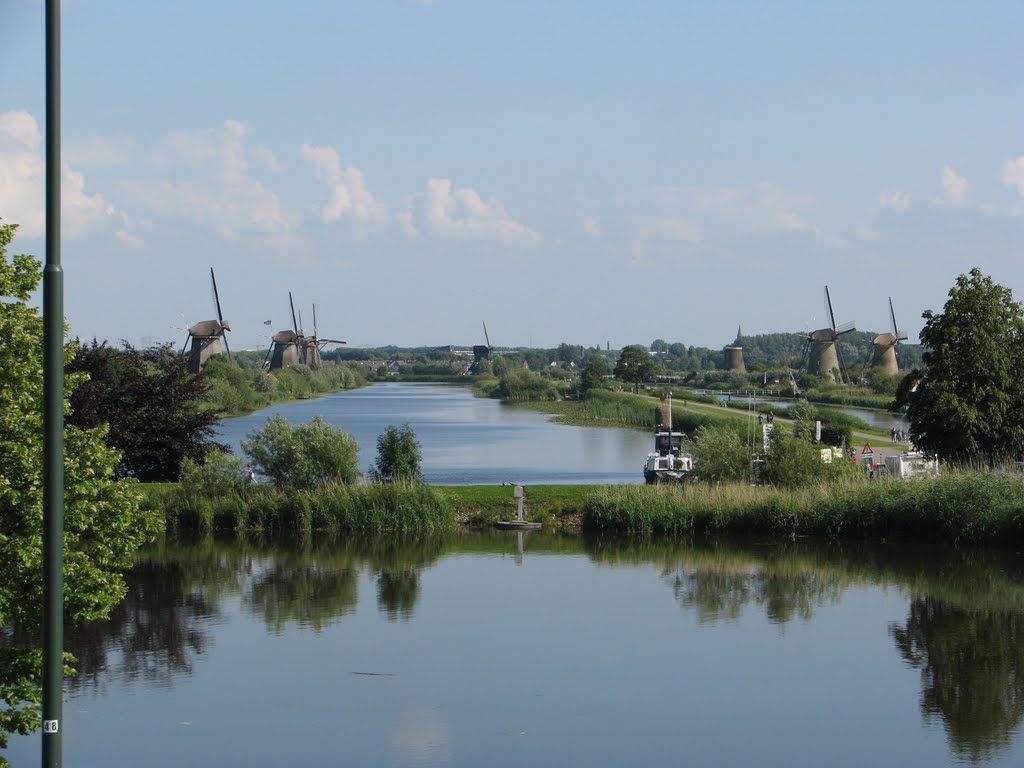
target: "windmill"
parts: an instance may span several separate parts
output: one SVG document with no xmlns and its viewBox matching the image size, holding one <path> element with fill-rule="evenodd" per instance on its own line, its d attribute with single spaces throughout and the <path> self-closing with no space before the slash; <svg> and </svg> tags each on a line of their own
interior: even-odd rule
<svg viewBox="0 0 1024 768">
<path fill-rule="evenodd" d="M 891 296 L 889 302 L 892 333 L 880 333 L 873 338 L 874 352 L 872 367 L 891 375 L 896 375 L 900 372 L 896 352 L 896 347 L 900 341 L 907 339 L 907 334 L 898 331 Z"/>
<path fill-rule="evenodd" d="M 849 322 L 837 327 L 828 288 L 826 285 L 825 290 L 826 307 L 831 326 L 813 331 L 807 336 L 805 354 L 808 362 L 807 367 L 808 372 L 834 380 L 834 371 L 839 370 L 841 379 L 845 381 L 845 367 L 842 363 L 838 343 L 840 337 L 855 330 L 854 322 Z"/>
<path fill-rule="evenodd" d="M 742 373 L 746 373 L 746 369 L 743 354 L 743 348 L 740 343 L 740 339 L 742 334 L 740 326 L 737 333 L 736 340 L 733 344 L 725 346 L 723 350 L 725 359 L 725 369 L 729 371 L 737 371 Z"/>
<path fill-rule="evenodd" d="M 490 344 L 485 322 L 483 322 L 483 327 L 486 345 L 473 345 L 473 354 L 474 358 L 471 366 L 470 373 L 476 373 L 479 368 L 482 361 L 486 359 L 489 360 L 491 352 L 493 348 Z"/>
<path fill-rule="evenodd" d="M 302 362 L 314 368 L 318 368 L 322 366 L 321 350 L 328 344 L 346 344 L 347 342 L 340 340 L 324 338 L 319 337 L 318 329 L 317 306 L 314 302 L 313 309 L 314 335 L 310 337 L 302 336 L 301 349 L 300 357 Z M 299 327 L 301 333 L 301 319 Z"/>
<path fill-rule="evenodd" d="M 213 267 L 210 270 L 214 300 L 217 316 L 216 320 L 202 321 L 188 328 L 188 335 L 182 349 L 183 356 L 188 348 L 189 364 L 189 370 L 194 373 L 198 373 L 207 359 L 213 355 L 221 353 L 221 346 L 223 341 L 223 350 L 231 359 L 225 332 L 231 330 L 229 325 L 223 318 Z"/>
<path fill-rule="evenodd" d="M 267 366 L 269 361 L 269 370 L 271 371 L 283 369 L 303 361 L 301 354 L 305 340 L 300 331 L 296 316 L 291 291 L 289 297 L 293 322 L 293 329 L 288 329 L 275 333 L 271 338 L 271 344 L 264 361 L 263 365 Z"/>
</svg>

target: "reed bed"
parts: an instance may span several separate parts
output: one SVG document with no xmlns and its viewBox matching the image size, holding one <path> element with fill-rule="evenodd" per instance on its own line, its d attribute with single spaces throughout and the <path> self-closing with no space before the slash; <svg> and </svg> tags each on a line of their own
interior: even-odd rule
<svg viewBox="0 0 1024 768">
<path fill-rule="evenodd" d="M 607 487 L 585 498 L 581 524 L 586 531 L 687 534 L 726 533 L 788 537 L 805 535 L 860 539 L 904 539 L 918 541 L 942 541 L 960 545 L 1015 546 L 1024 543 L 1024 482 L 1020 478 L 973 472 L 950 472 L 941 477 L 908 481 L 877 481 L 847 480 L 796 489 L 726 485 L 697 484 L 674 487 Z"/>
<path fill-rule="evenodd" d="M 454 527 L 454 515 L 443 497 L 430 486 L 410 483 L 390 483 L 365 485 L 331 485 L 305 490 L 263 485 L 238 489 L 215 495 L 201 495 L 182 491 L 155 496 L 152 503 L 163 509 L 168 529 L 207 531 L 221 530 L 290 531 L 343 531 L 373 533 L 431 534 L 449 531 Z"/>
</svg>

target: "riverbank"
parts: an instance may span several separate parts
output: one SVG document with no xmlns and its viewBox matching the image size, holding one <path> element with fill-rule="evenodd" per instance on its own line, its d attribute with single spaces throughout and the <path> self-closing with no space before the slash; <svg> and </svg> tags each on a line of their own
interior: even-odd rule
<svg viewBox="0 0 1024 768">
<path fill-rule="evenodd" d="M 1024 480 L 979 472 L 948 472 L 941 477 L 916 480 L 860 480 L 800 489 L 785 489 L 744 485 L 620 486 L 557 485 L 527 487 L 524 506 L 527 519 L 542 523 L 547 529 L 577 533 L 754 535 L 777 539 L 810 536 L 838 539 L 887 541 L 896 540 L 1005 548 L 1024 547 Z M 407 534 L 443 531 L 461 527 L 480 527 L 515 518 L 517 506 L 510 486 L 355 485 L 300 491 L 264 485 L 246 486 L 221 494 L 188 495 L 175 485 L 145 486 L 147 507 L 163 512 L 168 530 L 365 531 Z"/>
</svg>

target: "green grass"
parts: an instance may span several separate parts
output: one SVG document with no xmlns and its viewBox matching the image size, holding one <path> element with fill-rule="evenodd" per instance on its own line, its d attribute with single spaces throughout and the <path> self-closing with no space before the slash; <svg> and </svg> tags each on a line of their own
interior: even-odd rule
<svg viewBox="0 0 1024 768">
<path fill-rule="evenodd" d="M 940 478 L 909 481 L 850 479 L 793 490 L 742 484 L 659 486 L 542 485 L 525 487 L 524 510 L 529 520 L 542 522 L 546 529 L 619 534 L 714 534 L 784 538 L 811 536 L 847 540 L 899 540 L 1008 548 L 1024 545 L 1024 480 L 982 472 L 947 472 Z M 494 521 L 514 519 L 517 508 L 511 486 L 432 486 L 404 484 L 329 486 L 308 492 L 261 485 L 218 495 L 191 494 L 166 485 L 144 487 L 146 507 L 162 510 L 169 530 L 343 531 L 413 533 L 433 533 L 491 525 Z"/>
</svg>

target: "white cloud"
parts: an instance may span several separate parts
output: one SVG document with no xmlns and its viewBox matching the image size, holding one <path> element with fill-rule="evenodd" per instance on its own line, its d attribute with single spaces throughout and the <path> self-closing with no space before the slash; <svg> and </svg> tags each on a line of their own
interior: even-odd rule
<svg viewBox="0 0 1024 768">
<path fill-rule="evenodd" d="M 892 192 L 881 192 L 879 201 L 882 208 L 901 213 L 906 211 L 909 208 L 911 197 L 910 193 Z"/>
<path fill-rule="evenodd" d="M 732 188 L 691 189 L 688 196 L 691 206 L 698 212 L 715 216 L 744 226 L 755 231 L 764 232 L 778 231 L 793 232 L 811 231 L 812 227 L 798 209 L 808 205 L 808 198 L 767 182 L 760 182 L 751 191 Z"/>
<path fill-rule="evenodd" d="M 1005 162 L 1002 167 L 1002 180 L 1005 185 L 1015 188 L 1018 196 L 1024 199 L 1024 155 L 1014 160 L 1010 160 Z"/>
<path fill-rule="evenodd" d="M 42 136 L 35 118 L 29 113 L 25 111 L 11 111 L 0 114 L 0 149 L 4 149 L 5 144 L 19 146 L 30 152 L 38 152 L 42 144 Z"/>
<path fill-rule="evenodd" d="M 602 234 L 602 230 L 596 220 L 591 216 L 586 216 L 583 222 L 583 229 L 586 234 L 593 237 L 600 237 Z"/>
<path fill-rule="evenodd" d="M 682 245 L 685 253 L 692 253 L 693 247 L 701 245 L 702 239 L 701 228 L 697 223 L 687 219 L 675 218 L 666 218 L 644 225 L 638 229 L 628 244 L 627 249 L 630 259 L 636 263 L 645 263 L 655 249 L 678 256 Z"/>
<path fill-rule="evenodd" d="M 167 152 L 153 157 L 155 164 L 191 174 L 198 178 L 177 182 L 158 182 L 138 181 L 129 184 L 134 200 L 152 212 L 169 216 L 175 216 L 210 224 L 225 238 L 252 229 L 265 233 L 289 232 L 296 224 L 295 217 L 284 213 L 278 196 L 258 180 L 250 177 L 245 138 L 249 130 L 241 123 L 227 119 L 221 128 L 171 135 L 167 141 Z"/>
<path fill-rule="evenodd" d="M 274 152 L 268 147 L 260 143 L 256 148 L 254 153 L 259 160 L 273 173 L 278 173 L 281 169 L 280 164 Z"/>
<path fill-rule="evenodd" d="M 146 248 L 146 243 L 144 239 L 123 229 L 117 229 L 114 234 L 117 240 L 127 247 L 138 250 Z"/>
<path fill-rule="evenodd" d="M 521 243 L 532 244 L 540 241 L 539 235 L 533 230 L 508 215 L 503 205 L 493 198 L 484 201 L 474 189 L 454 187 L 450 179 L 429 178 L 424 192 L 414 195 L 410 202 L 409 210 L 398 217 L 407 231 L 411 233 L 493 240 L 509 243 Z"/>
<path fill-rule="evenodd" d="M 64 159 L 69 163 L 77 167 L 86 168 L 104 168 L 124 166 L 129 162 L 129 153 L 124 145 L 113 143 L 100 137 L 94 137 L 87 139 L 69 141 L 62 152 Z"/>
<path fill-rule="evenodd" d="M 383 222 L 387 216 L 385 206 L 377 200 L 367 188 L 364 175 L 361 170 L 351 165 L 343 167 L 337 151 L 331 146 L 312 146 L 303 143 L 301 150 L 303 157 L 313 164 L 317 178 L 324 181 L 330 191 L 329 201 L 320 208 L 320 217 L 325 222 L 334 222 L 346 217 L 369 222 Z"/>
<path fill-rule="evenodd" d="M 968 197 L 968 183 L 965 177 L 959 176 L 950 166 L 946 165 L 943 170 L 942 177 L 942 184 L 944 199 L 952 205 L 960 206 L 966 204 Z"/>
<path fill-rule="evenodd" d="M 0 113 L 0 214 L 6 222 L 19 225 L 19 234 L 31 238 L 41 237 L 45 231 L 45 160 L 41 151 L 42 136 L 35 118 L 23 111 Z M 61 200 L 61 232 L 70 236 L 82 235 L 94 222 L 114 215 L 114 207 L 100 194 L 86 194 L 84 176 L 65 162 L 62 169 Z"/>
</svg>

